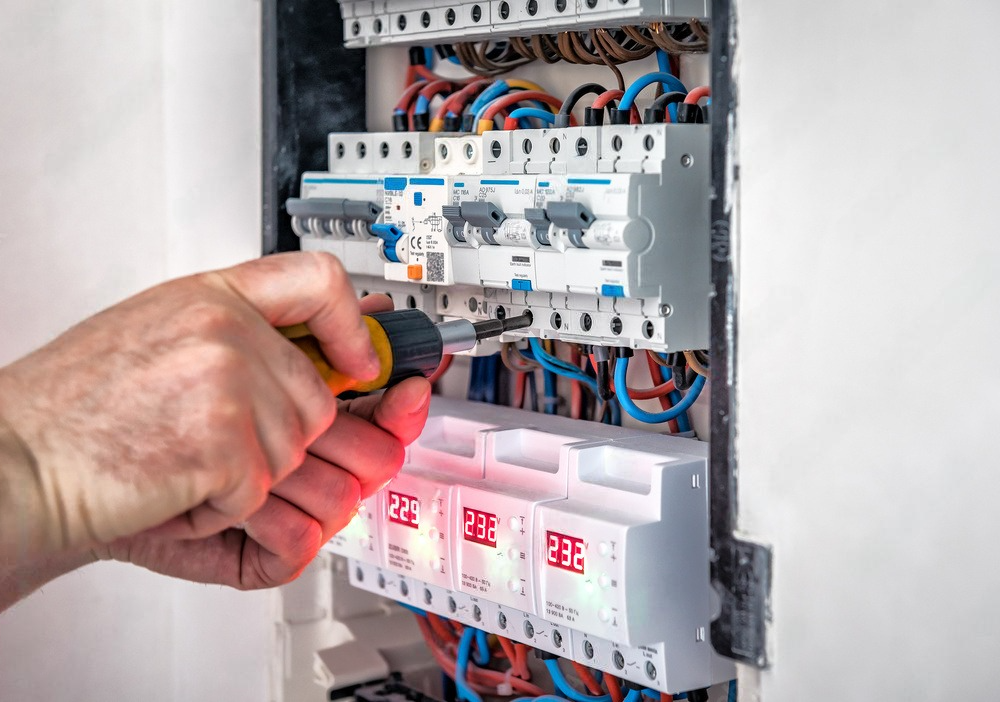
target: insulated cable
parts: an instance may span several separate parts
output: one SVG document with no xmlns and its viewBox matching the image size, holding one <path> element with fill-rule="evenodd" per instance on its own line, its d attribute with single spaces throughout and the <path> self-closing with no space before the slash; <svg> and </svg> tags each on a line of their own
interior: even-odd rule
<svg viewBox="0 0 1000 702">
<path fill-rule="evenodd" d="M 704 376 L 698 375 L 685 396 L 668 411 L 657 413 L 646 412 L 637 406 L 627 392 L 621 389 L 627 389 L 626 381 L 628 362 L 627 356 L 618 359 L 614 372 L 616 395 L 624 410 L 633 418 L 646 423 L 663 423 L 676 418 L 688 409 L 697 399 L 703 389 L 706 380 Z"/>
</svg>

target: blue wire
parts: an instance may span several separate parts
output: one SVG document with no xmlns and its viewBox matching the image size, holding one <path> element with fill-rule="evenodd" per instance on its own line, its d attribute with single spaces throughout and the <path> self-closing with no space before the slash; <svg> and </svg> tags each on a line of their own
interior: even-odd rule
<svg viewBox="0 0 1000 702">
<path fill-rule="evenodd" d="M 433 49 L 429 47 L 424 47 L 425 60 L 425 64 L 428 69 L 432 69 L 434 62 L 434 53 Z"/>
<path fill-rule="evenodd" d="M 730 681 L 728 685 L 728 689 L 727 702 L 737 702 L 737 680 L 734 679 Z"/>
<path fill-rule="evenodd" d="M 685 411 L 677 417 L 678 432 L 688 432 L 692 430 L 688 412 Z M 683 399 L 683 395 L 678 391 L 675 390 L 668 395 L 668 398 L 673 406 L 675 405 Z"/>
<path fill-rule="evenodd" d="M 472 644 L 474 640 L 476 631 L 473 627 L 466 627 L 463 632 L 458 647 L 456 659 L 456 665 L 455 682 L 459 699 L 464 699 L 470 702 L 482 702 L 481 697 L 467 685 L 465 676 L 469 661 L 471 652 Z"/>
<path fill-rule="evenodd" d="M 638 94 L 647 86 L 653 83 L 659 82 L 664 84 L 665 89 L 671 91 L 688 92 L 682 82 L 667 72 L 657 72 L 643 75 L 634 81 L 626 90 L 619 104 L 618 109 L 626 111 L 630 110 Z"/>
<path fill-rule="evenodd" d="M 624 410 L 634 419 L 647 423 L 662 423 L 676 418 L 690 407 L 697 399 L 703 389 L 705 382 L 704 376 L 698 375 L 685 397 L 670 409 L 659 413 L 651 413 L 639 408 L 629 396 L 627 391 L 626 378 L 628 363 L 628 357 L 622 357 L 617 361 L 614 373 L 614 379 L 616 395 Z"/>
<path fill-rule="evenodd" d="M 668 106 L 668 111 L 670 115 L 673 124 L 677 124 L 677 103 L 670 103 Z"/>
<path fill-rule="evenodd" d="M 469 388 L 467 399 L 471 401 L 483 402 L 485 393 L 484 382 L 484 359 L 479 357 L 473 357 L 471 365 Z"/>
<path fill-rule="evenodd" d="M 655 700 L 658 702 L 660 700 L 661 694 L 659 691 L 647 688 L 642 689 L 642 694 Z"/>
<path fill-rule="evenodd" d="M 656 52 L 658 66 L 658 70 L 663 73 L 672 74 L 667 53 L 659 48 Z"/>
<path fill-rule="evenodd" d="M 677 424 L 678 432 L 686 432 L 691 431 L 691 427 L 687 412 L 683 412 L 677 418 Z M 668 394 L 668 398 L 673 406 L 683 400 L 683 396 L 679 391 L 675 390 Z"/>
<path fill-rule="evenodd" d="M 569 684 L 558 665 L 558 659 L 549 659 L 544 661 L 556 688 L 559 692 L 574 702 L 611 702 L 611 695 L 606 695 L 595 696 L 582 694 L 576 690 Z M 634 702 L 633 699 L 628 702 Z"/>
<path fill-rule="evenodd" d="M 415 114 L 424 114 L 429 112 L 430 100 L 422 95 L 418 95 L 415 108 Z"/>
<path fill-rule="evenodd" d="M 641 699 L 642 693 L 635 689 L 631 689 L 626 695 L 623 702 L 639 702 Z"/>
<path fill-rule="evenodd" d="M 461 65 L 461 61 L 459 59 L 456 55 L 452 55 L 448 57 L 448 60 L 453 63 L 459 65 Z"/>
<path fill-rule="evenodd" d="M 518 121 L 518 129 L 528 129 L 533 128 L 528 118 L 520 118 Z"/>
<path fill-rule="evenodd" d="M 510 87 L 505 81 L 499 80 L 486 87 L 473 101 L 468 111 L 474 114 L 478 114 L 480 110 L 493 100 L 509 91 Z"/>
<path fill-rule="evenodd" d="M 426 618 L 427 614 L 424 610 L 406 603 L 397 601 L 397 603 L 403 608 L 415 614 Z"/>
<path fill-rule="evenodd" d="M 484 666 L 490 663 L 490 655 L 489 646 L 486 633 L 476 628 L 475 633 L 476 651 L 473 659 L 477 666 Z"/>
<path fill-rule="evenodd" d="M 543 401 L 545 414 L 555 414 L 558 401 L 556 389 L 556 380 L 554 372 L 547 370 L 543 370 L 544 392 L 544 399 Z"/>
<path fill-rule="evenodd" d="M 531 357 L 548 370 L 562 376 L 579 381 L 587 385 L 595 395 L 599 393 L 596 380 L 587 375 L 577 368 L 545 352 L 537 338 L 529 338 L 529 344 L 532 352 Z"/>
<path fill-rule="evenodd" d="M 541 120 L 549 125 L 553 124 L 555 120 L 555 116 L 550 112 L 536 108 L 520 107 L 509 113 L 508 118 L 533 118 Z"/>
</svg>

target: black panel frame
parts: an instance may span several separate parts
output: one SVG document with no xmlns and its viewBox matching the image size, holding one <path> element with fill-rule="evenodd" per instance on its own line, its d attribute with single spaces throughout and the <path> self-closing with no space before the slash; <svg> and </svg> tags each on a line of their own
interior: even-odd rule
<svg viewBox="0 0 1000 702">
<path fill-rule="evenodd" d="M 338 3 L 334 0 L 262 0 L 262 57 L 263 253 L 298 250 L 299 244 L 284 208 L 285 200 L 298 195 L 298 180 L 303 171 L 327 169 L 327 134 L 336 131 L 365 131 L 366 62 L 364 50 L 343 48 L 343 26 Z"/>
</svg>

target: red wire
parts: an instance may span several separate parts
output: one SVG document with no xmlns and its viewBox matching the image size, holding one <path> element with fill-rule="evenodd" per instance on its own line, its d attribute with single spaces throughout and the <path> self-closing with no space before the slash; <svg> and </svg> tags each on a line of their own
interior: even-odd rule
<svg viewBox="0 0 1000 702">
<path fill-rule="evenodd" d="M 459 91 L 450 96 L 440 108 L 436 116 L 437 119 L 445 120 L 449 111 L 459 116 L 466 105 L 479 93 L 495 81 L 488 79 L 482 79 L 469 84 Z"/>
<path fill-rule="evenodd" d="M 496 686 L 507 681 L 507 677 L 504 673 L 480 668 L 470 662 L 467 671 L 466 679 L 472 688 L 481 693 L 491 695 L 496 694 Z M 435 641 L 428 619 L 416 614 L 418 624 L 430 650 L 443 670 L 454 680 L 457 665 L 456 661 Z M 533 696 L 540 696 L 545 693 L 540 687 L 515 677 L 511 677 L 509 681 L 512 687 L 522 693 Z"/>
<path fill-rule="evenodd" d="M 433 613 L 427 613 L 427 619 L 433 631 L 443 641 L 447 644 L 456 644 L 458 640 L 446 622 Z"/>
<path fill-rule="evenodd" d="M 608 90 L 596 97 L 591 106 L 593 109 L 604 108 L 610 102 L 613 100 L 619 100 L 624 96 L 624 91 L 615 89 L 613 90 Z"/>
<path fill-rule="evenodd" d="M 456 84 L 449 80 L 439 80 L 426 83 L 425 87 L 419 91 L 420 96 L 430 100 L 435 96 L 446 90 L 449 91 L 456 89 L 454 87 Z"/>
<path fill-rule="evenodd" d="M 620 100 L 623 96 L 625 92 L 615 89 L 606 91 L 598 96 L 593 102 L 591 106 L 593 109 L 604 108 L 613 100 Z M 630 111 L 630 124 L 641 124 L 641 116 L 637 108 L 634 104 Z"/>
<path fill-rule="evenodd" d="M 703 98 L 711 96 L 711 89 L 707 86 L 701 86 L 693 89 L 686 95 L 684 102 L 687 104 L 696 104 Z"/>
<path fill-rule="evenodd" d="M 573 379 L 571 382 L 571 389 L 570 416 L 574 419 L 579 419 L 582 415 L 582 402 L 583 396 L 581 384 L 578 380 Z M 570 356 L 571 363 L 576 367 L 580 367 L 581 358 L 579 350 L 575 347 L 571 347 Z"/>
<path fill-rule="evenodd" d="M 527 661 L 527 657 L 530 647 L 525 644 L 514 643 L 517 656 L 518 665 L 524 680 L 531 680 L 531 672 Z"/>
<path fill-rule="evenodd" d="M 644 400 L 655 399 L 668 394 L 673 391 L 675 387 L 672 379 L 661 384 L 648 388 L 643 389 L 628 387 L 629 396 L 634 400 Z M 594 368 L 596 369 L 597 365 L 592 354 L 589 357 Z M 610 389 L 614 392 L 614 384 L 613 379 L 610 382 Z"/>
<path fill-rule="evenodd" d="M 557 110 L 561 107 L 562 101 L 547 93 L 536 91 L 515 91 L 499 97 L 491 102 L 485 111 L 482 118 L 484 120 L 493 120 L 499 111 L 502 109 L 523 101 L 539 101 L 547 104 L 553 107 Z"/>
<path fill-rule="evenodd" d="M 524 400 L 527 380 L 527 373 L 523 372 L 518 372 L 515 377 L 515 389 L 513 401 L 513 406 L 517 408 L 523 409 Z"/>
<path fill-rule="evenodd" d="M 623 702 L 624 698 L 618 679 L 610 675 L 605 675 L 604 679 L 606 683 L 613 702 Z"/>
<path fill-rule="evenodd" d="M 592 695 L 604 695 L 604 688 L 599 684 L 590 670 L 585 666 L 576 661 L 572 661 L 572 665 L 578 676 Z"/>
<path fill-rule="evenodd" d="M 398 110 L 406 110 L 415 99 L 417 95 L 427 84 L 425 81 L 419 81 L 411 84 L 405 89 L 395 107 Z"/>
<path fill-rule="evenodd" d="M 656 383 L 656 379 L 659 374 L 659 366 L 653 358 L 651 352 L 647 352 L 646 357 L 647 367 L 649 371 L 651 382 Z M 668 410 L 672 405 L 666 393 L 658 397 L 661 408 L 664 411 Z M 678 433 L 678 428 L 676 419 L 668 420 L 668 426 L 671 433 Z M 672 379 L 667 383 L 663 385 L 672 384 Z"/>
</svg>

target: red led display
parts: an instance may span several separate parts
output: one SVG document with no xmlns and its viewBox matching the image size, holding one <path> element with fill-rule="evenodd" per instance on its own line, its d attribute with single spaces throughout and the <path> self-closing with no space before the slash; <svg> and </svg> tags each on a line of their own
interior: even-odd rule
<svg viewBox="0 0 1000 702">
<path fill-rule="evenodd" d="M 464 508 L 464 535 L 465 539 L 479 544 L 496 547 L 497 543 L 497 535 L 498 519 L 497 515 L 468 508 Z"/>
<path fill-rule="evenodd" d="M 555 532 L 547 531 L 547 562 L 551 565 L 566 570 L 582 574 L 584 573 L 584 542 L 580 539 Z"/>
<path fill-rule="evenodd" d="M 419 526 L 419 502 L 417 498 L 406 494 L 388 491 L 389 500 L 388 507 L 388 517 L 390 521 L 406 526 L 416 528 Z"/>
</svg>

